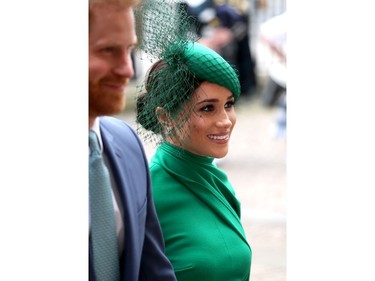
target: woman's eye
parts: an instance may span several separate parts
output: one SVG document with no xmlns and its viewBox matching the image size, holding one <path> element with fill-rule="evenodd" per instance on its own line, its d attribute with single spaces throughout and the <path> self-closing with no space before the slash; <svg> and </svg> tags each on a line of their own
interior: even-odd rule
<svg viewBox="0 0 375 281">
<path fill-rule="evenodd" d="M 225 105 L 225 108 L 232 108 L 234 106 L 235 102 L 233 101 L 229 101 L 231 102 L 227 102 Z"/>
<path fill-rule="evenodd" d="M 201 111 L 208 112 L 213 110 L 215 108 L 211 105 L 207 105 L 203 107 L 199 110 Z"/>
</svg>

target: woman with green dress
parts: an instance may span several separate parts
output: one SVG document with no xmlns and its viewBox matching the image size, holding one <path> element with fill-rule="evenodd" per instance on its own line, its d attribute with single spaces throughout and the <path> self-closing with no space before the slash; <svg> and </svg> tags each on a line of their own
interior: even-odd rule
<svg viewBox="0 0 375 281">
<path fill-rule="evenodd" d="M 144 89 L 137 99 L 137 121 L 142 127 L 141 134 L 148 134 L 148 140 L 152 136 L 159 136 L 160 144 L 151 160 L 150 167 L 155 205 L 164 236 L 166 254 L 173 265 L 178 281 L 242 281 L 250 279 L 250 272 L 252 253 L 240 220 L 240 204 L 226 174 L 213 163 L 214 158 L 223 158 L 227 153 L 231 134 L 236 122 L 234 105 L 240 94 L 240 88 L 237 73 L 220 55 L 199 43 L 190 41 L 170 51 L 166 59 L 159 60 L 149 69 Z"/>
</svg>

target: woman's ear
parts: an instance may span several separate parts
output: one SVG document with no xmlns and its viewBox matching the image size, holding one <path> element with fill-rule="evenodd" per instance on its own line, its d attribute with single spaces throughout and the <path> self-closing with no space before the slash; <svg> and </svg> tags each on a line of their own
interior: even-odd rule
<svg viewBox="0 0 375 281">
<path fill-rule="evenodd" d="M 172 123 L 169 117 L 168 111 L 162 107 L 157 107 L 155 111 L 156 116 L 158 121 L 161 125 L 162 129 L 162 133 L 165 138 L 170 137 L 172 133 L 173 129 L 172 128 Z"/>
<path fill-rule="evenodd" d="M 165 126 L 168 121 L 167 111 L 162 107 L 158 106 L 155 111 L 156 116 L 159 122 L 164 126 Z"/>
</svg>

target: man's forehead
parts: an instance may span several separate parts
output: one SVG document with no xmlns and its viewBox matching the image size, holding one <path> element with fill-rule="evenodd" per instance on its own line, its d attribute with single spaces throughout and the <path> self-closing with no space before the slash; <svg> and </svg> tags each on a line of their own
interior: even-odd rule
<svg viewBox="0 0 375 281">
<path fill-rule="evenodd" d="M 127 7 L 134 6 L 138 4 L 138 1 L 136 0 L 89 0 L 89 9 L 90 9 L 94 6 L 99 4 L 106 5 L 111 5 L 121 7 Z"/>
<path fill-rule="evenodd" d="M 130 21 L 134 22 L 134 10 L 132 6 L 122 7 L 112 5 L 104 4 L 95 4 L 90 10 L 89 17 L 90 29 L 94 24 L 100 26 L 103 28 L 107 28 L 111 25 L 118 24 L 118 19 L 123 17 L 125 21 L 132 20 Z"/>
</svg>

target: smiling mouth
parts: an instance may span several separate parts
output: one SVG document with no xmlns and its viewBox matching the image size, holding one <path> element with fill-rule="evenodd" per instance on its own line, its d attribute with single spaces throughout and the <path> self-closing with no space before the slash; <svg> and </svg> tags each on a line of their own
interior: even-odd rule
<svg viewBox="0 0 375 281">
<path fill-rule="evenodd" d="M 208 135 L 208 138 L 215 140 L 229 140 L 229 134 L 220 136 L 214 135 Z"/>
<path fill-rule="evenodd" d="M 127 80 L 123 81 L 108 81 L 102 84 L 107 88 L 112 89 L 116 91 L 124 91 L 125 87 L 127 86 L 128 82 Z"/>
<path fill-rule="evenodd" d="M 104 85 L 108 88 L 110 88 L 116 90 L 120 90 L 120 91 L 124 90 L 124 89 L 126 85 L 124 84 L 108 84 Z"/>
</svg>

